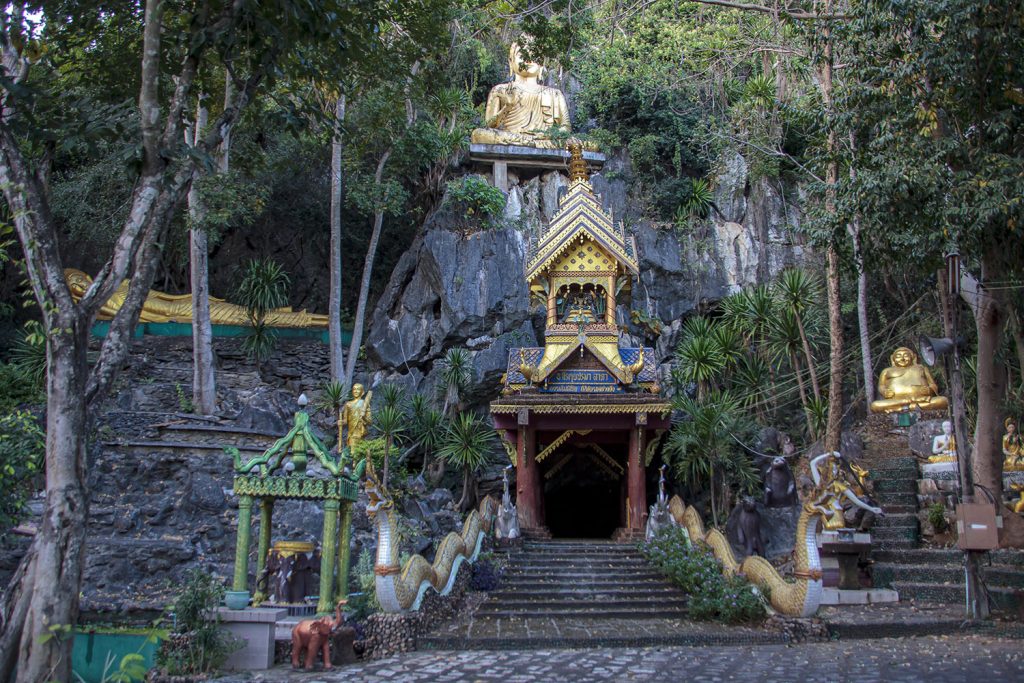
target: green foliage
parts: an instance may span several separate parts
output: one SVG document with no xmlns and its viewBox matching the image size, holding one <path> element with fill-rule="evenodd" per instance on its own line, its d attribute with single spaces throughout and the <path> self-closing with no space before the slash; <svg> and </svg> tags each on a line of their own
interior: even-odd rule
<svg viewBox="0 0 1024 683">
<path fill-rule="evenodd" d="M 690 616 L 699 620 L 712 620 L 731 624 L 759 622 L 766 616 L 765 601 L 740 577 L 724 577 L 722 566 L 706 547 L 692 544 L 685 529 L 672 526 L 662 530 L 656 537 L 640 546 L 645 557 L 688 595 L 688 611 Z"/>
<path fill-rule="evenodd" d="M 230 634 L 220 626 L 216 610 L 224 596 L 224 589 L 217 579 L 200 569 L 194 569 L 189 572 L 181 591 L 171 607 L 175 623 L 174 634 L 163 643 L 157 655 L 157 665 L 170 675 L 193 675 L 211 672 L 221 666 L 230 654 L 240 646 Z"/>
<path fill-rule="evenodd" d="M 940 533 L 946 530 L 948 526 L 945 513 L 946 511 L 945 507 L 941 502 L 936 502 L 927 507 L 927 514 L 928 520 L 936 532 Z"/>
<path fill-rule="evenodd" d="M 5 493 L 0 499 L 0 537 L 9 529 L 20 522 L 25 512 L 25 504 L 35 489 L 36 480 L 42 474 L 45 452 L 45 434 L 34 415 L 26 411 L 16 409 L 0 416 L 0 489 Z"/>
<path fill-rule="evenodd" d="M 269 358 L 276 342 L 277 335 L 266 323 L 267 314 L 276 308 L 287 305 L 291 280 L 281 265 L 269 258 L 250 260 L 244 264 L 239 274 L 239 280 L 234 295 L 237 302 L 246 309 L 250 320 L 251 330 L 243 342 L 243 349 L 258 365 Z"/>
<path fill-rule="evenodd" d="M 381 608 L 376 595 L 376 576 L 374 572 L 374 556 L 369 550 L 364 548 L 360 553 L 353 572 L 353 580 L 357 592 L 350 593 L 346 609 L 351 615 L 352 620 L 358 622 L 363 621 L 372 614 L 380 612 Z"/>
<path fill-rule="evenodd" d="M 175 392 L 178 402 L 179 411 L 183 413 L 192 413 L 194 410 L 194 405 L 191 396 L 188 395 L 183 387 L 180 383 L 175 383 Z"/>
<path fill-rule="evenodd" d="M 469 471 L 475 471 L 487 462 L 497 442 L 497 433 L 488 422 L 469 412 L 461 412 L 453 418 L 441 440 L 438 455 L 451 464 L 459 466 Z"/>
<path fill-rule="evenodd" d="M 349 395 L 349 390 L 342 382 L 336 381 L 326 381 L 321 384 L 319 395 L 316 400 L 315 407 L 318 409 L 330 413 L 336 420 Z"/>
<path fill-rule="evenodd" d="M 37 321 L 31 320 L 26 322 L 11 351 L 11 362 L 31 384 L 34 389 L 41 390 L 45 388 L 47 365 L 47 354 L 45 333 L 41 324 Z"/>
<path fill-rule="evenodd" d="M 382 385 L 378 391 L 382 406 L 401 410 L 402 406 L 405 401 L 405 390 L 401 385 L 391 382 L 389 382 Z"/>
<path fill-rule="evenodd" d="M 506 203 L 506 196 L 501 190 L 491 185 L 482 177 L 475 175 L 466 175 L 448 182 L 444 199 L 467 221 L 462 224 L 464 229 L 476 225 L 486 227 L 498 225 L 498 219 L 503 215 Z"/>
<path fill-rule="evenodd" d="M 470 354 L 466 349 L 459 347 L 453 347 L 447 351 L 442 362 L 442 368 L 440 388 L 443 393 L 444 401 L 442 413 L 449 416 L 458 408 L 462 397 L 469 384 L 472 373 L 472 360 Z"/>
<path fill-rule="evenodd" d="M 729 494 L 734 491 L 741 494 L 753 492 L 759 486 L 759 475 L 750 459 L 736 440 L 750 430 L 738 400 L 727 392 L 713 391 L 701 399 L 695 400 L 678 393 L 674 400 L 675 407 L 683 412 L 685 417 L 673 425 L 666 446 L 666 452 L 680 482 L 696 487 L 706 485 L 709 491 L 714 524 L 718 526 L 718 511 L 725 508 Z"/>
</svg>

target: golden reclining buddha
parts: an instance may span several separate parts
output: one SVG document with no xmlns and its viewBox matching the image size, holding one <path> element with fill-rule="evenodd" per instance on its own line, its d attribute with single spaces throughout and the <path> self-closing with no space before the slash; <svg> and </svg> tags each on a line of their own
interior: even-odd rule
<svg viewBox="0 0 1024 683">
<path fill-rule="evenodd" d="M 881 398 L 872 402 L 870 408 L 873 413 L 888 413 L 917 408 L 921 410 L 945 410 L 949 405 L 946 397 L 939 395 L 937 385 L 926 367 L 917 362 L 917 355 L 908 347 L 900 347 L 895 350 L 890 358 L 891 366 L 883 370 L 879 377 L 878 392 Z"/>
<path fill-rule="evenodd" d="M 174 295 L 152 290 L 147 293 L 139 318 L 139 323 L 192 323 L 192 294 Z M 265 320 L 269 327 L 295 328 L 327 328 L 327 316 L 292 310 L 289 306 L 268 311 Z M 209 297 L 211 323 L 219 325 L 250 325 L 250 319 L 245 308 L 212 296 Z M 127 297 L 129 284 L 125 279 L 101 308 L 97 320 L 110 320 L 117 314 Z M 72 296 L 77 303 L 92 283 L 92 278 L 84 272 L 76 269 L 69 268 L 64 271 L 65 278 Z"/>
</svg>

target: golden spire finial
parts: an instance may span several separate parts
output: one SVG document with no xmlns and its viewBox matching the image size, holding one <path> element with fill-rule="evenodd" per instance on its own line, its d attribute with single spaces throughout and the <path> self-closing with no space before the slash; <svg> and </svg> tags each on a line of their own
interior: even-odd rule
<svg viewBox="0 0 1024 683">
<path fill-rule="evenodd" d="M 567 148 L 570 153 L 569 170 L 569 178 L 570 184 L 576 181 L 589 181 L 589 174 L 588 165 L 583 156 L 583 142 L 576 138 L 570 138 L 567 143 Z"/>
</svg>

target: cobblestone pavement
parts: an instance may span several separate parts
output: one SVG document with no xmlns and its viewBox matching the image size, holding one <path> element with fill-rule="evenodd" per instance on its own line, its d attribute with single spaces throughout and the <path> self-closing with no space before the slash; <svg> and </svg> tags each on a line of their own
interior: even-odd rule
<svg viewBox="0 0 1024 683">
<path fill-rule="evenodd" d="M 1024 680 L 1024 651 L 1019 640 L 963 635 L 818 643 L 787 647 L 782 645 L 573 650 L 415 652 L 376 661 L 305 674 L 282 667 L 249 677 L 221 679 L 225 681 L 264 681 L 276 683 L 337 683 L 355 681 L 397 681 L 413 683 L 494 681 L 504 683 L 580 681 L 723 681 L 865 683 L 876 681 L 899 683 L 915 681 L 988 683 Z"/>
</svg>

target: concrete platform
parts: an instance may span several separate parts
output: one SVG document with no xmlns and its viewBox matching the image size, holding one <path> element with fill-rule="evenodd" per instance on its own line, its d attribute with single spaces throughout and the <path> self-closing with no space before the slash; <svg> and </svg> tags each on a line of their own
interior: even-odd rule
<svg viewBox="0 0 1024 683">
<path fill-rule="evenodd" d="M 218 608 L 218 615 L 224 627 L 234 636 L 244 641 L 245 645 L 240 649 L 232 653 L 224 665 L 225 670 L 265 670 L 272 667 L 274 658 L 275 628 L 278 620 L 287 616 L 287 610 L 283 609 L 249 608 L 241 610 L 234 610 L 226 608 Z"/>
</svg>

